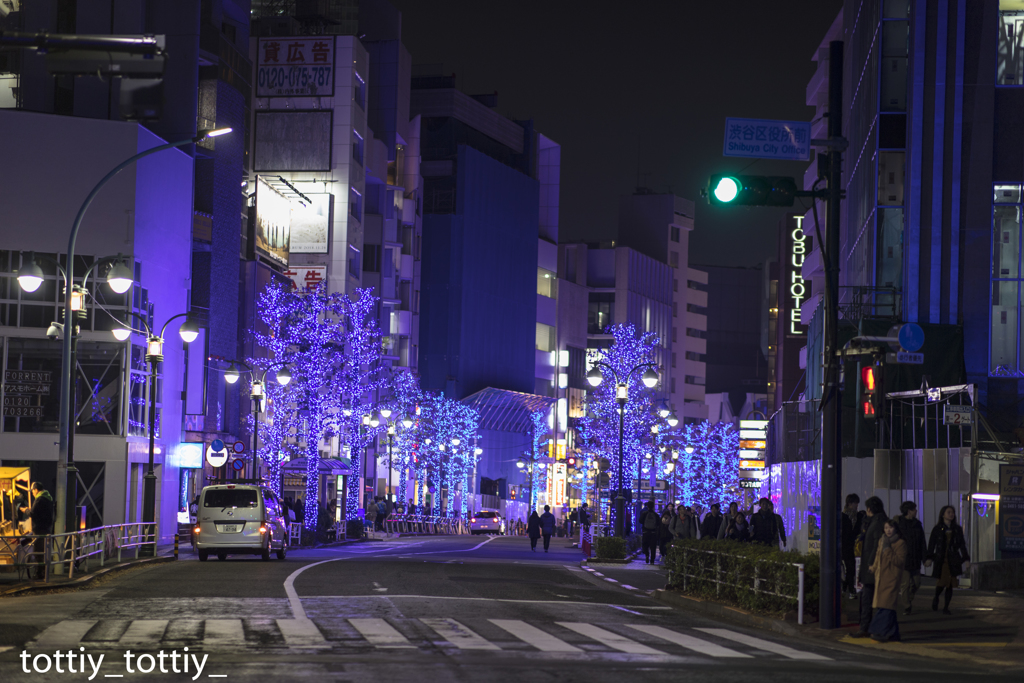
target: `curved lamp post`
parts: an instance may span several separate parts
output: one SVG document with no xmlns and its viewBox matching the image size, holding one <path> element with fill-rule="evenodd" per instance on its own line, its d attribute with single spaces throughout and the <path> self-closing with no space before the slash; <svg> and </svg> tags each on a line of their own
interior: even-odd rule
<svg viewBox="0 0 1024 683">
<path fill-rule="evenodd" d="M 659 383 L 659 376 L 655 364 L 651 362 L 639 363 L 628 371 L 621 379 L 612 366 L 602 361 L 594 361 L 587 375 L 587 381 L 591 386 L 596 387 L 600 385 L 604 379 L 602 368 L 611 375 L 616 386 L 615 391 L 615 398 L 619 405 L 618 491 L 614 501 L 615 507 L 615 535 L 621 537 L 625 536 L 624 516 L 625 512 L 625 499 L 623 495 L 623 465 L 624 415 L 625 407 L 628 401 L 629 382 L 638 371 L 644 370 L 641 377 L 642 381 L 647 388 L 654 388 Z"/>
<path fill-rule="evenodd" d="M 255 404 L 255 414 L 253 430 L 253 443 L 252 447 L 253 457 L 253 482 L 259 480 L 258 429 L 263 400 L 265 396 L 266 376 L 273 369 L 278 369 L 276 376 L 278 382 L 281 386 L 285 386 L 291 381 L 291 375 L 287 368 L 288 363 L 280 362 L 272 364 L 263 370 L 257 379 L 258 369 L 252 369 L 243 361 L 231 361 L 231 367 L 224 374 L 224 378 L 227 383 L 233 385 L 238 381 L 241 375 L 237 366 L 242 366 L 250 377 L 250 398 Z"/>
<path fill-rule="evenodd" d="M 77 348 L 80 335 L 79 320 L 85 318 L 87 313 L 85 308 L 88 280 L 94 269 L 105 263 L 113 263 L 107 277 L 107 282 L 113 291 L 119 294 L 126 292 L 133 285 L 133 275 L 123 262 L 125 257 L 121 254 L 97 259 L 88 269 L 84 275 L 82 285 L 73 285 L 71 307 L 73 314 L 70 332 L 72 337 L 71 350 L 71 365 L 73 377 L 77 368 Z M 21 290 L 31 293 L 38 290 L 45 278 L 45 274 L 37 262 L 37 258 L 55 265 L 64 283 L 66 289 L 68 281 L 67 273 L 59 261 L 45 255 L 38 255 L 33 251 L 28 251 L 23 261 L 28 263 L 15 273 Z M 77 414 L 68 420 L 67 459 L 66 472 L 70 477 L 68 497 L 77 508 L 77 489 L 78 471 L 74 464 L 74 440 Z M 66 328 L 62 322 L 53 321 L 47 331 L 47 338 L 62 338 Z M 77 411 L 77 390 L 67 405 L 72 414 Z M 77 389 L 77 382 L 72 381 L 73 389 Z M 69 511 L 65 508 L 65 515 Z"/>
<path fill-rule="evenodd" d="M 78 234 L 86 211 L 103 186 L 121 171 L 147 156 L 166 150 L 200 142 L 205 139 L 231 133 L 231 127 L 211 130 L 201 130 L 196 136 L 157 146 L 134 155 L 118 165 L 100 180 L 85 198 L 76 215 L 70 232 L 67 253 L 67 275 L 65 283 L 65 320 L 71 319 L 73 293 L 75 248 Z M 59 427 L 59 447 L 56 482 L 55 535 L 65 532 L 67 493 L 68 449 L 70 416 L 70 398 L 72 371 L 71 358 L 71 335 L 64 335 L 62 348 Z"/>
<path fill-rule="evenodd" d="M 393 417 L 393 412 L 389 407 L 385 406 L 376 411 L 371 414 L 369 422 L 370 426 L 375 428 L 380 425 L 382 417 L 386 425 L 386 429 L 388 450 L 388 476 L 386 490 L 388 506 L 394 505 L 391 499 L 391 484 L 393 472 L 393 442 L 397 432 L 397 427 L 399 423 L 407 429 L 411 428 L 413 424 L 412 418 L 408 416 Z"/>
<path fill-rule="evenodd" d="M 147 470 L 144 476 L 143 521 L 147 526 L 147 534 L 152 536 L 152 544 L 143 545 L 141 555 L 154 557 L 156 548 L 155 527 L 155 511 L 156 477 L 154 470 L 155 436 L 157 375 L 157 365 L 163 361 L 164 334 L 172 321 L 179 318 L 187 318 L 179 328 L 179 335 L 184 343 L 190 343 L 198 337 L 198 326 L 190 313 L 181 313 L 168 318 L 158 336 L 154 332 L 146 318 L 132 311 L 127 311 L 141 322 L 147 335 L 145 360 L 150 366 L 149 419 L 149 446 Z M 135 330 L 128 327 L 117 327 L 111 333 L 120 341 L 126 341 Z"/>
</svg>

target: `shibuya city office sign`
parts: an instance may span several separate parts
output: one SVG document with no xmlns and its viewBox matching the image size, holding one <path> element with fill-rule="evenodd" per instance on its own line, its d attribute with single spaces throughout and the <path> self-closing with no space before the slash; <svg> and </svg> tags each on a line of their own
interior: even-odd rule
<svg viewBox="0 0 1024 683">
<path fill-rule="evenodd" d="M 786 265 L 787 276 L 785 281 L 786 285 L 787 308 L 786 332 L 787 336 L 801 336 L 805 334 L 804 325 L 801 319 L 801 308 L 803 301 L 809 297 L 810 286 L 802 276 L 802 269 L 806 255 L 810 247 L 810 241 L 802 229 L 803 216 L 794 216 L 795 226 L 789 229 L 787 240 L 788 261 Z"/>
</svg>

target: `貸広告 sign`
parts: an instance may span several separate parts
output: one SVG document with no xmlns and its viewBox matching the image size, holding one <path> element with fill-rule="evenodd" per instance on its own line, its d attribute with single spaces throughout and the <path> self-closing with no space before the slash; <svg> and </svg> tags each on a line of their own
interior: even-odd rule
<svg viewBox="0 0 1024 683">
<path fill-rule="evenodd" d="M 258 50 L 256 96 L 261 97 L 293 97 L 302 96 L 313 97 L 332 96 L 334 92 L 334 36 L 313 37 L 281 37 L 259 38 Z"/>
<path fill-rule="evenodd" d="M 807 161 L 810 157 L 810 122 L 733 118 L 726 118 L 724 146 L 723 156 Z"/>
</svg>

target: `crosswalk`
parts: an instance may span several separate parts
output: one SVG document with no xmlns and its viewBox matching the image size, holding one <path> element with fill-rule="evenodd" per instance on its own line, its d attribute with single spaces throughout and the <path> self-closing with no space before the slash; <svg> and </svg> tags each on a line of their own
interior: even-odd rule
<svg viewBox="0 0 1024 683">
<path fill-rule="evenodd" d="M 476 618 L 465 620 L 435 617 L 393 619 L 352 617 L 331 619 L 282 619 L 262 618 L 232 619 L 98 619 L 66 620 L 49 627 L 27 646 L 31 650 L 79 648 L 142 651 L 184 646 L 210 652 L 286 648 L 301 650 L 333 648 L 383 650 L 396 649 L 415 650 L 434 646 L 452 652 L 538 651 L 553 656 L 590 656 L 603 653 L 655 657 L 706 657 L 712 660 L 757 658 L 786 660 L 827 661 L 831 658 L 725 628 L 671 628 L 645 623 L 590 623 L 566 621 L 531 623 L 522 620 Z"/>
</svg>

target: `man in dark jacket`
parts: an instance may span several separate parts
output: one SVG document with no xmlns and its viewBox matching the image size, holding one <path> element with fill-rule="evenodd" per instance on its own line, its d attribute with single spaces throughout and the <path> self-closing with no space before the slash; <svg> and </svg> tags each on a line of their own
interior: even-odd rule
<svg viewBox="0 0 1024 683">
<path fill-rule="evenodd" d="M 36 569 L 36 579 L 45 579 L 44 557 L 45 549 L 45 536 L 53 533 L 54 523 L 54 502 L 48 491 L 42 488 L 41 483 L 35 482 L 31 486 L 33 501 L 31 509 L 26 507 L 21 509 L 32 522 L 32 533 L 35 537 L 33 544 L 34 553 L 32 559 L 33 563 L 41 563 Z"/>
<path fill-rule="evenodd" d="M 784 547 L 786 543 L 786 538 L 781 516 L 774 513 L 771 501 L 765 497 L 759 500 L 759 511 L 751 515 L 750 521 L 751 531 L 751 541 L 757 543 L 778 549 L 780 539 Z"/>
<path fill-rule="evenodd" d="M 714 502 L 701 524 L 700 531 L 702 539 L 715 539 L 719 537 L 719 531 L 723 523 L 723 517 L 720 511 L 720 505 Z"/>
<path fill-rule="evenodd" d="M 588 508 L 588 504 L 584 502 L 578 512 L 578 521 L 581 527 L 585 528 L 590 525 L 590 520 Z"/>
<path fill-rule="evenodd" d="M 880 498 L 873 496 L 865 501 L 866 513 L 864 538 L 858 579 L 863 586 L 860 597 L 860 630 L 852 637 L 869 637 L 869 628 L 873 614 L 873 604 L 875 589 L 875 577 L 869 568 L 873 565 L 879 542 L 884 532 L 884 525 L 888 518 L 885 513 L 883 504 Z"/>
<path fill-rule="evenodd" d="M 556 519 L 554 515 L 550 513 L 550 505 L 544 505 L 544 513 L 539 517 L 540 528 L 543 538 L 544 551 L 548 553 L 551 537 L 555 530 L 556 524 Z"/>
<path fill-rule="evenodd" d="M 645 555 L 645 560 L 647 564 L 654 564 L 657 556 L 661 527 L 661 519 L 655 510 L 655 505 L 653 500 L 649 500 L 645 505 L 639 517 L 639 526 L 642 531 L 642 548 Z"/>
<path fill-rule="evenodd" d="M 907 544 L 907 552 L 905 569 L 903 575 L 900 594 L 904 615 L 911 615 L 913 599 L 921 584 L 921 567 L 925 558 L 926 548 L 926 539 L 922 524 L 917 517 L 917 505 L 912 501 L 905 501 L 900 505 L 901 516 L 896 519 L 896 523 L 903 538 Z"/>
<path fill-rule="evenodd" d="M 856 556 L 855 547 L 858 536 L 863 532 L 864 512 L 859 510 L 860 497 L 855 493 L 851 493 L 846 498 L 846 504 L 842 516 L 842 560 L 845 572 L 843 588 L 852 597 L 856 597 Z"/>
</svg>

